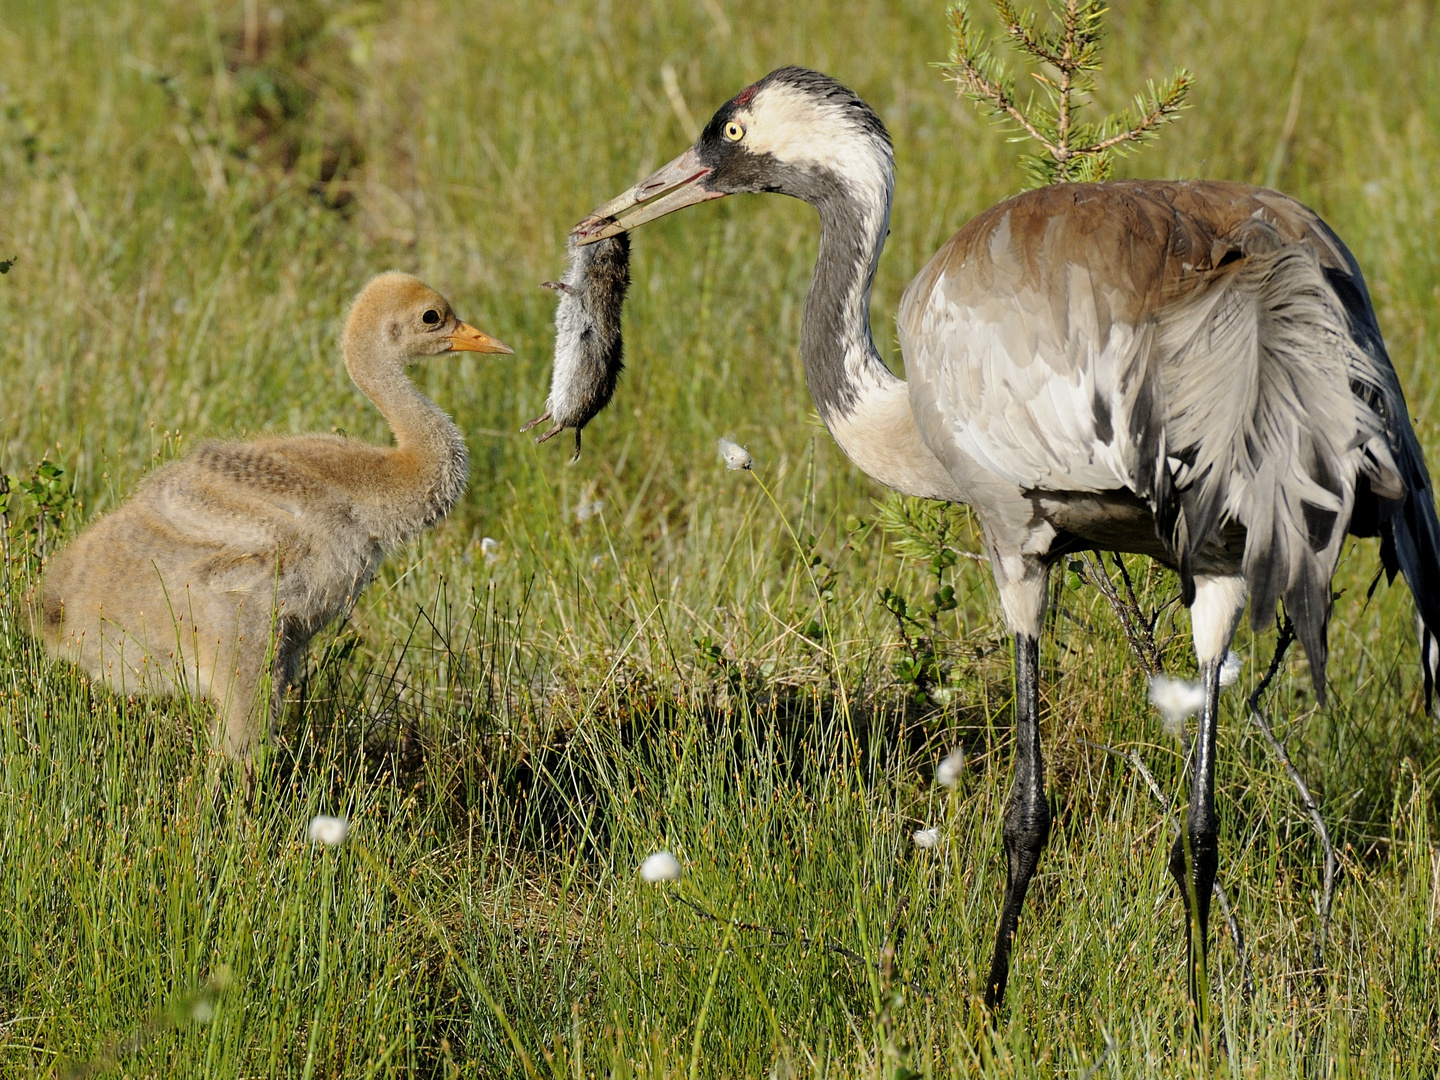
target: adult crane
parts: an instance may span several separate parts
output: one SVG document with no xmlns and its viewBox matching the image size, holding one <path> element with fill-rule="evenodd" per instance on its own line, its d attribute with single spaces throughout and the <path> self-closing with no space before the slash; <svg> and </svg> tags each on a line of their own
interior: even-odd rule
<svg viewBox="0 0 1440 1080">
<path fill-rule="evenodd" d="M 931 259 L 902 295 L 898 322 L 907 380 L 892 375 L 875 350 L 868 323 L 871 287 L 889 222 L 894 176 L 892 142 L 879 116 L 854 93 L 823 73 L 786 66 L 746 88 L 717 110 L 692 148 L 576 225 L 577 243 L 613 236 L 683 207 L 735 193 L 777 192 L 806 200 L 819 212 L 821 235 L 816 268 L 804 308 L 800 348 L 809 390 L 832 436 L 854 463 L 879 482 L 908 494 L 969 504 L 976 511 L 1015 651 L 1015 776 L 1004 824 L 1007 882 L 984 998 L 992 1009 L 1003 1001 L 1020 909 L 1051 827 L 1039 731 L 1038 647 L 1051 565 L 1065 553 L 1092 548 L 1146 554 L 1179 572 L 1204 689 L 1186 822 L 1168 860 L 1186 907 L 1190 989 L 1200 1011 L 1198 974 L 1205 962 L 1210 899 L 1218 862 L 1214 783 L 1220 669 L 1248 597 L 1252 626 L 1267 628 L 1281 599 L 1308 656 L 1317 699 L 1324 700 L 1330 584 L 1346 535 L 1378 536 L 1385 570 L 1403 573 L 1417 603 L 1427 701 L 1433 685 L 1434 630 L 1440 629 L 1440 533 L 1428 473 L 1358 265 L 1339 238 L 1313 211 L 1280 193 L 1235 183 L 1136 181 L 1051 185 L 1001 202 L 964 226 Z"/>
</svg>

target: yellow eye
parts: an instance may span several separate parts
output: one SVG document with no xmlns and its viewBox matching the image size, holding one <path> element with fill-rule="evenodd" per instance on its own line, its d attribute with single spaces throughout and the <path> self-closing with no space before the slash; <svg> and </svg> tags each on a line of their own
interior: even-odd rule
<svg viewBox="0 0 1440 1080">
<path fill-rule="evenodd" d="M 739 141 L 745 134 L 745 129 L 737 122 L 732 120 L 726 123 L 724 130 L 725 137 L 731 141 Z"/>
</svg>

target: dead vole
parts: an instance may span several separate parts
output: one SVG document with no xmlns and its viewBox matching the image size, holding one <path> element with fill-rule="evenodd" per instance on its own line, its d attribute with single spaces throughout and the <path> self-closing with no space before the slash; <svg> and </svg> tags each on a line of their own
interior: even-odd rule
<svg viewBox="0 0 1440 1080">
<path fill-rule="evenodd" d="M 610 402 L 624 362 L 620 312 L 630 283 L 628 234 L 624 233 L 581 247 L 572 240 L 568 251 L 569 267 L 561 281 L 543 283 L 560 294 L 555 320 L 556 336 L 551 386 L 545 413 L 523 425 L 522 432 L 548 420 L 554 425 L 535 440 L 541 444 L 567 428 L 575 430 L 575 451 L 572 462 L 580 456 L 582 428 Z"/>
</svg>

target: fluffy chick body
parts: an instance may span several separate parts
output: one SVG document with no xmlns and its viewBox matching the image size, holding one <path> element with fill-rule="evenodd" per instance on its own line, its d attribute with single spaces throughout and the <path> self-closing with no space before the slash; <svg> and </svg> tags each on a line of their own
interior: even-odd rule
<svg viewBox="0 0 1440 1080">
<path fill-rule="evenodd" d="M 465 487 L 469 460 L 462 434 L 444 413 L 415 389 L 402 370 L 415 358 L 456 349 L 501 353 L 510 350 L 456 319 L 444 298 L 408 275 L 386 273 L 369 283 L 353 304 L 344 336 L 347 370 L 391 423 L 398 445 L 384 448 L 346 437 L 316 434 L 203 444 L 191 456 L 150 474 L 127 503 L 98 519 L 50 562 L 42 580 L 38 619 L 40 634 L 52 655 L 71 660 L 121 692 L 189 693 L 218 705 L 220 744 L 231 757 L 248 758 L 257 740 L 256 697 L 267 673 L 271 676 L 270 719 L 274 722 L 310 640 L 325 625 L 348 612 L 387 554 L 443 518 Z"/>
</svg>

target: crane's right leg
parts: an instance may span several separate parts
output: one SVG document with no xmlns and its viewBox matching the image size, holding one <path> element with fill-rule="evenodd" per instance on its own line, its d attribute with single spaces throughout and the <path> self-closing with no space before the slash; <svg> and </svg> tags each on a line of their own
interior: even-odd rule
<svg viewBox="0 0 1440 1080">
<path fill-rule="evenodd" d="M 1051 829 L 1052 815 L 1046 796 L 1039 726 L 1039 635 L 1043 620 L 1046 599 L 1047 567 L 1032 557 L 997 558 L 992 552 L 992 562 L 1007 621 L 1015 639 L 1015 755 L 1014 780 L 1002 833 L 1007 862 L 1007 883 L 984 996 L 986 1007 L 993 1011 L 1003 1002 L 1008 979 L 1011 951 L 1026 893 Z"/>
<path fill-rule="evenodd" d="M 1007 883 L 984 998 L 987 1007 L 993 1010 L 1003 1002 L 1008 976 L 1011 950 L 1025 896 L 1050 832 L 1052 817 L 1044 789 L 1044 771 L 1039 731 L 1038 684 L 1038 638 L 1018 633 L 1015 637 L 1015 718 L 1016 740 L 1014 780 L 1002 834 L 1007 862 Z"/>
</svg>

